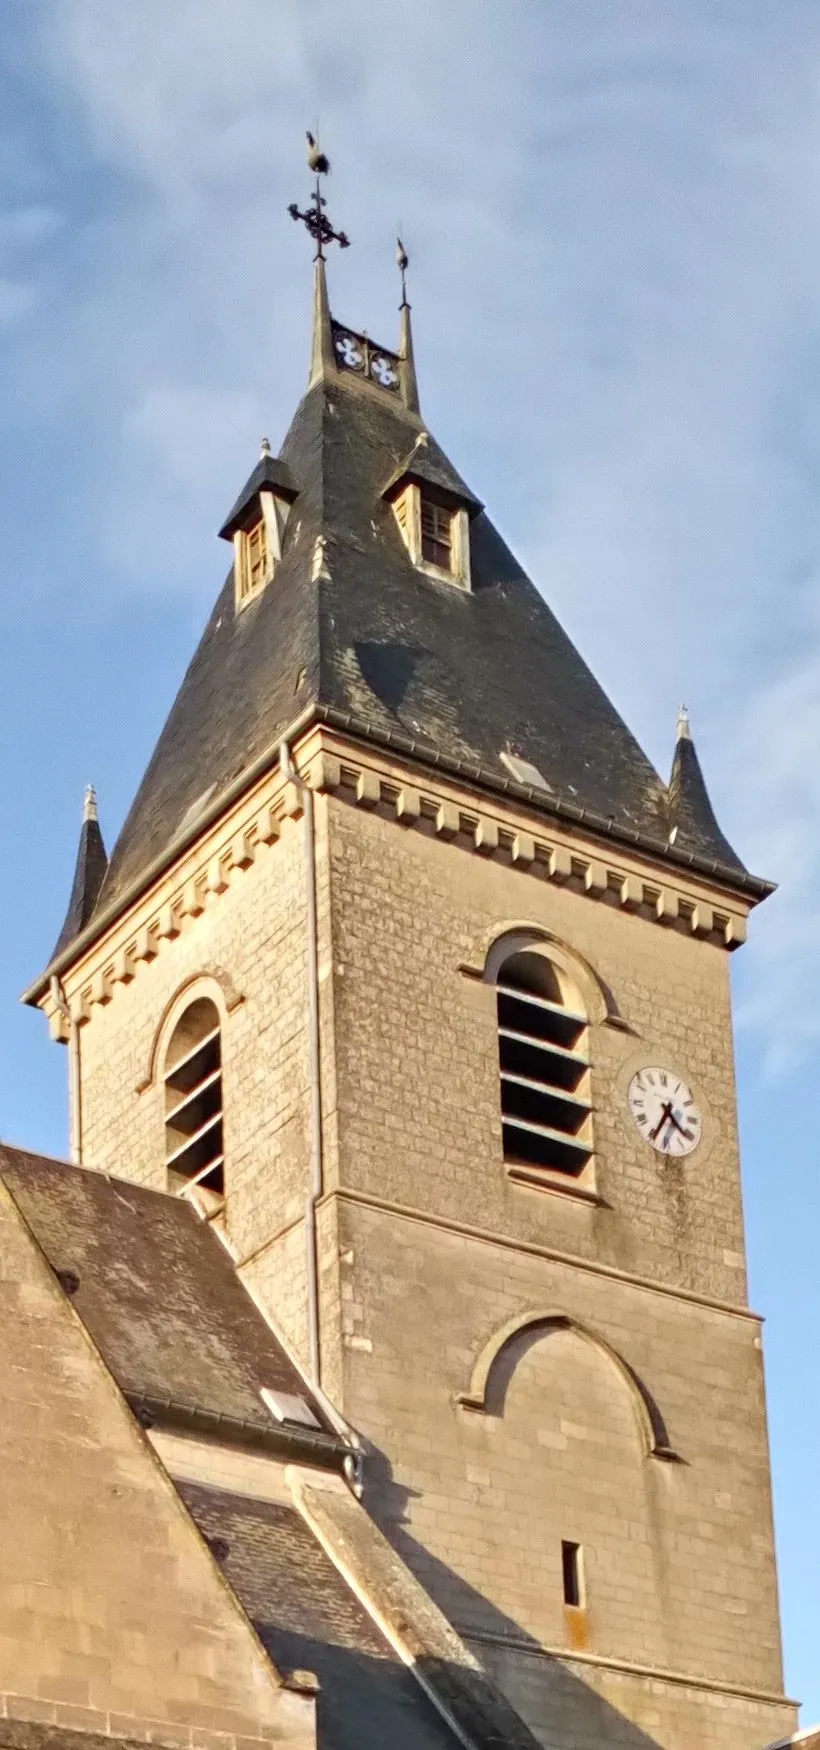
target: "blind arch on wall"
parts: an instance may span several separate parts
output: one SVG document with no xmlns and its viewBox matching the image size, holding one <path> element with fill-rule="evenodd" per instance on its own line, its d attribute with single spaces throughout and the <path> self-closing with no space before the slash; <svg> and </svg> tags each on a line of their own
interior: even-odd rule
<svg viewBox="0 0 820 1750">
<path fill-rule="evenodd" d="M 459 1393 L 456 1401 L 467 1409 L 488 1414 L 488 1397 L 497 1365 L 510 1344 L 523 1333 L 530 1331 L 548 1336 L 551 1331 L 571 1329 L 578 1337 L 593 1347 L 612 1364 L 631 1394 L 647 1454 L 664 1459 L 675 1459 L 664 1417 L 653 1395 L 638 1373 L 620 1352 L 594 1327 L 554 1307 L 528 1310 L 513 1316 L 494 1331 L 481 1350 L 474 1364 L 468 1391 Z"/>
</svg>

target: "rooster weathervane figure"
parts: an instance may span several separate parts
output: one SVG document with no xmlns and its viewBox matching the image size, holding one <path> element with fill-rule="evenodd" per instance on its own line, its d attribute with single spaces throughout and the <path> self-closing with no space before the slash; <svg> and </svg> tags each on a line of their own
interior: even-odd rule
<svg viewBox="0 0 820 1750">
<path fill-rule="evenodd" d="M 316 245 L 316 259 L 324 259 L 326 245 L 336 241 L 342 249 L 349 247 L 350 240 L 344 232 L 335 230 L 326 214 L 326 200 L 321 191 L 321 177 L 329 175 L 331 166 L 326 154 L 321 150 L 317 138 L 307 130 L 307 162 L 316 179 L 312 203 L 303 212 L 296 202 L 290 204 L 288 210 L 292 219 L 303 223 Z"/>
</svg>

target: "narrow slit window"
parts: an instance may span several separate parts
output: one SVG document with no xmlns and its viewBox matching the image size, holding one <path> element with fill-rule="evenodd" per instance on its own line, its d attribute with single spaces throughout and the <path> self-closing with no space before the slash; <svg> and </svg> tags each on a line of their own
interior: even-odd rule
<svg viewBox="0 0 820 1750">
<path fill-rule="evenodd" d="M 447 572 L 453 572 L 453 517 L 450 509 L 422 495 L 421 504 L 421 536 L 422 556 L 424 560 Z"/>
<path fill-rule="evenodd" d="M 582 1547 L 574 1542 L 562 1541 L 562 1563 L 564 1603 L 574 1608 L 580 1608 L 584 1606 L 583 1557 Z"/>
<path fill-rule="evenodd" d="M 567 1000 L 554 965 L 539 951 L 526 949 L 513 953 L 502 965 L 496 978 L 501 1102 L 504 1158 L 508 1164 L 550 1170 L 578 1178 L 592 1158 L 592 1148 L 587 1019 L 578 1001 Z"/>
<path fill-rule="evenodd" d="M 217 1208 L 224 1194 L 221 1035 L 219 1013 L 211 999 L 202 998 L 192 1003 L 179 1020 L 169 1043 L 164 1070 L 165 1111 L 165 1146 L 169 1188 L 181 1194 L 197 1186 Z"/>
</svg>

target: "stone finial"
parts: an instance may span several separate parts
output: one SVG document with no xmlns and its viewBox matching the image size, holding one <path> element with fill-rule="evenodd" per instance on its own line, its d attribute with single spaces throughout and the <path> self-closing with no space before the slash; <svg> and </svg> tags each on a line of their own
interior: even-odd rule
<svg viewBox="0 0 820 1750">
<path fill-rule="evenodd" d="M 409 258 L 401 237 L 397 237 L 396 260 L 401 277 L 402 301 L 401 308 L 408 304 L 407 295 L 406 276 L 409 265 Z"/>
<path fill-rule="evenodd" d="M 267 457 L 271 456 L 272 452 L 270 442 L 267 437 L 263 437 L 261 441 L 260 452 L 260 459 L 263 460 Z"/>
<path fill-rule="evenodd" d="M 96 790 L 93 785 L 89 784 L 85 789 L 83 807 L 83 822 L 96 822 L 98 819 L 98 811 Z"/>
<path fill-rule="evenodd" d="M 676 736 L 678 740 L 692 740 L 688 708 L 683 704 L 681 704 L 678 711 Z"/>
</svg>

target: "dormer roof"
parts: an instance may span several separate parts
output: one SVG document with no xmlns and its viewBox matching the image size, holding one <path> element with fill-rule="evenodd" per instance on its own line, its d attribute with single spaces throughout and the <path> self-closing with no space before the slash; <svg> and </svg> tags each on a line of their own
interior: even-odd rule
<svg viewBox="0 0 820 1750">
<path fill-rule="evenodd" d="M 265 451 L 251 474 L 219 531 L 220 538 L 230 541 L 236 530 L 244 526 L 258 501 L 260 492 L 267 490 L 289 503 L 294 502 L 298 495 L 299 487 L 286 463 L 280 458 Z"/>
<path fill-rule="evenodd" d="M 405 484 L 412 482 L 429 489 L 445 503 L 455 508 L 463 507 L 471 518 L 476 515 L 485 507 L 466 484 L 435 441 L 423 430 L 405 458 L 391 474 L 384 488 L 383 497 L 390 499 L 398 493 Z"/>
</svg>

